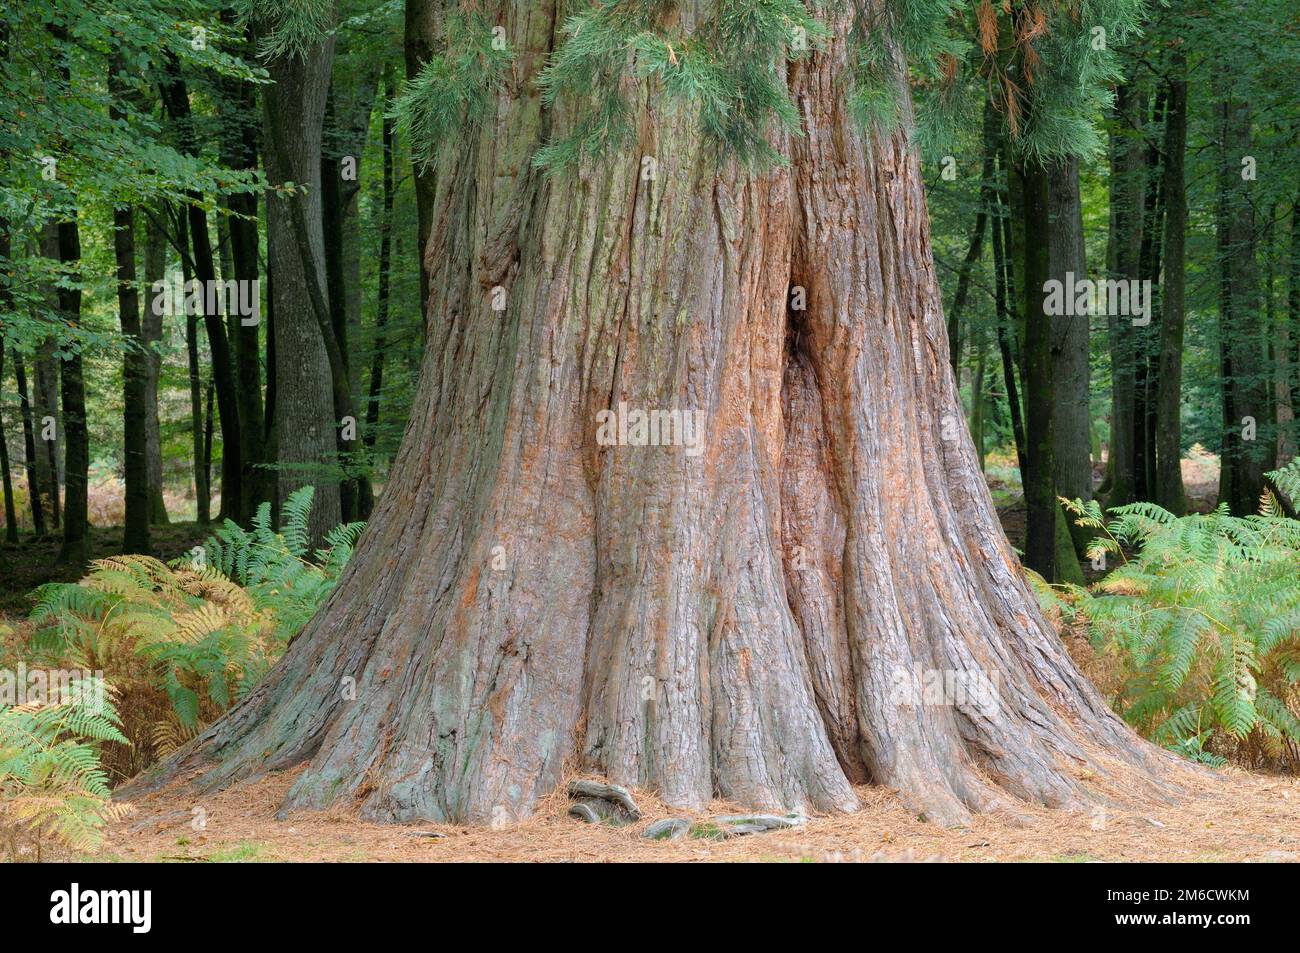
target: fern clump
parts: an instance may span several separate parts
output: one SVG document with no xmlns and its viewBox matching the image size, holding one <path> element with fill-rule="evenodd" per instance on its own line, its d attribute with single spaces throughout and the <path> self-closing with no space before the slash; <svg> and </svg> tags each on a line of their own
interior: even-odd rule
<svg viewBox="0 0 1300 953">
<path fill-rule="evenodd" d="M 1300 522 L 1286 517 L 1272 494 L 1265 493 L 1259 514 L 1241 518 L 1230 515 L 1225 505 L 1210 513 L 1178 517 L 1149 502 L 1112 509 L 1109 521 L 1096 502 L 1063 501 L 1079 524 L 1097 532 L 1088 555 L 1115 557 L 1121 564 L 1091 588 L 1053 594 L 1049 609 L 1059 612 L 1063 601 L 1086 623 L 1094 647 L 1114 657 L 1121 677 L 1114 702 L 1122 715 L 1145 735 L 1195 760 L 1216 765 L 1225 762 L 1221 753 L 1278 759 L 1300 741 Z"/>
<path fill-rule="evenodd" d="M 363 524 L 340 525 L 327 534 L 325 546 L 310 554 L 308 522 L 314 491 L 304 486 L 283 503 L 284 528 L 277 532 L 271 525 L 269 504 L 260 507 L 248 531 L 230 522 L 189 555 L 168 565 L 148 556 L 127 555 L 94 561 L 89 574 L 78 582 L 41 586 L 31 618 L 35 628 L 25 650 L 32 661 L 102 672 L 120 693 L 127 712 L 126 735 L 132 743 L 129 761 L 120 765 L 123 774 L 134 773 L 188 740 L 252 689 L 320 606 L 339 579 Z"/>
<path fill-rule="evenodd" d="M 170 732 L 192 733 L 258 682 L 277 654 L 274 619 L 247 592 L 215 569 L 166 565 L 149 556 L 127 555 L 93 561 L 90 573 L 77 583 L 48 584 L 37 590 L 38 602 L 30 618 L 36 627 L 28 649 L 36 659 L 103 672 L 119 691 L 132 695 L 162 690 L 169 704 L 150 730 L 157 734 L 165 721 L 176 721 Z"/>
<path fill-rule="evenodd" d="M 245 589 L 255 604 L 270 615 L 280 639 L 286 642 L 309 621 L 337 582 L 365 524 L 361 522 L 339 525 L 325 534 L 325 546 L 311 553 L 308 521 L 314 494 L 313 487 L 305 486 L 291 494 L 282 505 L 283 528 L 278 532 L 271 526 L 270 505 L 264 502 L 258 509 L 248 531 L 230 521 L 203 544 L 203 555 L 193 562 L 212 567 Z"/>
<path fill-rule="evenodd" d="M 98 678 L 72 680 L 69 690 L 37 702 L 0 708 L 0 821 L 4 822 L 11 859 L 17 860 L 17 831 L 35 834 L 39 852 L 40 836 L 52 837 L 69 848 L 81 851 L 96 850 L 102 845 L 105 825 L 125 815 L 127 806 L 110 802 L 109 778 L 101 765 L 99 747 L 104 742 L 128 743 L 120 729 L 121 719 L 111 699 L 111 693 Z"/>
</svg>

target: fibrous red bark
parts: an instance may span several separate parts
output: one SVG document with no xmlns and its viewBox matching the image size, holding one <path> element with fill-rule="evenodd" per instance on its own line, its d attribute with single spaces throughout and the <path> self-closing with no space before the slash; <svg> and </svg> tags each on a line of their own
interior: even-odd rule
<svg viewBox="0 0 1300 953">
<path fill-rule="evenodd" d="M 571 116 L 544 108 L 530 83 L 556 28 L 547 4 L 520 5 L 505 21 L 521 68 L 500 98 L 495 119 L 440 160 L 429 244 L 428 340 L 419 395 L 387 487 L 340 587 L 260 687 L 172 762 L 165 775 L 202 765 L 207 786 L 311 761 L 288 796 L 288 808 L 355 802 L 366 817 L 484 822 L 525 816 L 571 766 L 658 793 L 668 804 L 697 809 L 717 794 L 762 809 L 848 811 L 858 806 L 852 783 L 867 779 L 896 788 L 919 813 L 948 824 L 1018 797 L 1062 806 L 1092 798 L 1094 780 L 1161 788 L 1174 759 L 1136 739 L 1079 673 L 1037 608 L 998 522 L 955 396 L 918 164 L 905 132 L 859 132 L 843 112 L 840 41 L 789 73 L 805 134 L 777 141 L 790 166 L 750 176 L 718 163 L 687 117 L 641 101 L 636 144 L 615 157 L 548 178 L 529 170 L 530 155 Z M 704 413 L 702 453 L 683 446 L 606 446 L 597 440 L 598 414 L 620 408 Z M 951 685 L 996 685 L 995 699 L 910 693 L 933 674 Z"/>
</svg>

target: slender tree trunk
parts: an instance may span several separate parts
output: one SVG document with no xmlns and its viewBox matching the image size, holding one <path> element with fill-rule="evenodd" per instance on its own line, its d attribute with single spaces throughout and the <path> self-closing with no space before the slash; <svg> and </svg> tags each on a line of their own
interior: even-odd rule
<svg viewBox="0 0 1300 953">
<path fill-rule="evenodd" d="M 329 319 L 324 270 L 320 168 L 321 134 L 334 42 L 332 36 L 296 56 L 282 56 L 267 63 L 274 84 L 263 89 L 267 173 L 272 183 L 294 182 L 306 186 L 305 196 L 271 195 L 268 199 L 268 248 L 273 280 L 276 367 L 275 423 L 279 465 L 278 493 L 281 504 L 297 487 L 310 484 L 316 486 L 310 528 L 314 542 L 322 540 L 325 532 L 342 519 L 337 475 L 337 429 L 343 425 L 336 415 L 338 378 L 346 379 L 346 371 L 332 365 L 330 350 L 333 334 Z M 327 312 L 322 326 L 312 294 L 321 297 Z"/>
<path fill-rule="evenodd" d="M 30 506 L 32 513 L 34 533 L 38 537 L 44 536 L 47 531 L 42 494 L 41 482 L 38 477 L 36 444 L 30 397 L 22 354 L 15 349 L 13 353 L 16 383 L 19 395 L 24 439 L 24 453 Z"/>
<path fill-rule="evenodd" d="M 207 217 L 199 195 L 194 194 L 186 207 L 194 274 L 205 290 L 202 313 L 212 364 L 212 372 L 217 391 L 218 410 L 222 437 L 221 518 L 239 519 L 243 492 L 238 389 L 227 331 L 220 308 L 207 308 L 207 288 L 215 287 L 217 274 Z M 161 87 L 163 101 L 170 117 L 179 130 L 183 152 L 197 155 L 198 147 L 189 104 L 189 95 L 178 64 L 173 57 L 169 62 L 167 80 Z"/>
<path fill-rule="evenodd" d="M 204 460 L 202 383 L 200 373 L 198 335 L 198 316 L 189 308 L 188 299 L 185 309 L 186 325 L 186 338 L 192 443 L 192 463 L 196 502 L 196 518 L 199 523 L 205 525 L 210 522 L 210 487 Z M 183 213 L 178 210 L 177 222 L 182 248 L 188 244 L 188 224 Z M 182 271 L 184 283 L 187 288 L 192 276 L 189 256 L 182 255 Z"/>
<path fill-rule="evenodd" d="M 985 470 L 986 449 L 985 444 L 985 378 L 987 371 L 987 342 L 985 329 L 981 327 L 974 332 L 974 346 L 976 354 L 976 364 L 971 390 L 971 429 L 981 472 Z"/>
<path fill-rule="evenodd" d="M 1193 770 L 1136 737 L 1078 671 L 1037 608 L 999 525 L 967 431 L 941 423 L 962 413 L 952 379 L 918 163 L 904 131 L 860 133 L 843 107 L 845 28 L 790 72 L 806 136 L 772 139 L 790 165 L 751 177 L 718 165 L 688 113 L 638 107 L 631 121 L 644 137 L 601 163 L 544 177 L 527 160 L 570 116 L 543 105 L 534 80 L 542 57 L 517 59 L 520 76 L 500 89 L 489 126 L 451 141 L 440 154 L 428 261 L 432 267 L 424 373 L 393 474 L 337 590 L 252 694 L 159 771 L 158 780 L 206 767 L 204 787 L 310 762 L 287 797 L 285 809 L 355 803 L 366 818 L 503 822 L 528 815 L 571 766 L 654 791 L 669 805 L 698 810 L 717 795 L 766 810 L 855 810 L 852 781 L 866 777 L 895 790 L 926 819 L 954 825 L 1018 799 L 1063 806 L 1093 803 L 1096 783 L 1123 793 L 1170 791 L 1169 776 Z M 998 686 L 996 708 L 928 703 L 905 692 L 911 674 L 980 672 Z M 635 434 L 620 442 L 609 413 L 660 408 L 701 413 L 700 430 L 655 446 Z M 535 3 L 500 12 L 512 49 L 556 41 L 538 34 Z M 790 309 L 790 286 L 808 289 L 807 310 Z M 506 311 L 493 311 L 491 288 L 507 288 Z M 657 175 L 642 177 L 644 154 L 656 157 Z"/>
<path fill-rule="evenodd" d="M 394 179 L 394 132 L 392 119 L 386 114 L 382 121 L 382 193 L 379 230 L 379 250 L 375 333 L 366 410 L 365 442 L 368 450 L 373 451 L 377 437 L 382 395 L 384 365 L 387 346 L 386 332 L 389 312 L 393 209 L 395 188 Z M 392 82 L 390 73 L 386 86 Z M 369 511 L 362 516 L 368 519 Z"/>
<path fill-rule="evenodd" d="M 58 422 L 62 413 L 60 406 L 60 376 L 62 363 L 58 355 L 59 348 L 56 336 L 52 332 L 41 344 L 35 357 L 35 401 L 34 406 L 40 450 L 37 468 L 42 480 L 43 494 L 50 504 L 51 524 L 53 529 L 62 530 L 62 487 L 64 451 L 64 433 Z M 40 253 L 43 257 L 55 260 L 59 259 L 59 240 L 57 224 L 50 221 L 41 232 Z M 60 305 L 57 287 L 50 283 L 44 290 L 45 302 L 50 312 L 58 312 Z"/>
<path fill-rule="evenodd" d="M 1187 137 L 1187 101 L 1186 54 L 1178 50 L 1173 56 L 1169 83 L 1164 146 L 1166 168 L 1165 183 L 1164 279 L 1161 300 L 1160 367 L 1156 401 L 1156 465 L 1155 502 L 1179 516 L 1187 511 L 1187 504 L 1181 470 L 1181 428 L 1182 364 L 1185 318 L 1185 239 L 1188 222 L 1188 209 L 1184 167 Z"/>
<path fill-rule="evenodd" d="M 6 433 L 2 414 L 0 414 L 0 468 L 2 472 L 7 541 L 15 544 L 18 540 L 18 520 L 14 497 Z M 12 261 L 12 245 L 9 221 L 0 216 L 0 259 L 4 264 L 5 273 L 0 273 L 0 314 L 11 312 L 13 305 L 10 265 Z M 9 23 L 0 23 L 0 65 L 7 67 L 9 56 Z M 0 320 L 0 393 L 3 393 L 4 367 L 6 347 L 3 322 Z"/>
<path fill-rule="evenodd" d="M 146 390 L 148 373 L 146 352 L 141 327 L 139 291 L 136 281 L 134 211 L 129 205 L 114 209 L 113 216 L 119 320 L 124 340 L 123 398 L 124 402 L 124 488 L 125 505 L 123 551 L 129 553 L 148 553 L 150 549 L 150 493 L 148 467 Z"/>
<path fill-rule="evenodd" d="M 245 315 L 231 322 L 230 337 L 232 343 L 239 429 L 240 498 L 238 502 L 238 521 L 246 526 L 260 504 L 274 496 L 274 473 L 264 465 L 272 460 L 267 453 L 261 378 L 261 315 L 259 278 L 261 270 L 258 227 L 258 201 L 255 193 L 235 193 L 224 197 L 232 276 L 244 290 L 257 288 L 258 308 L 257 320 Z M 226 99 L 232 106 L 230 113 L 231 130 L 222 140 L 221 162 L 229 168 L 245 172 L 257 170 L 259 114 L 255 84 L 231 78 L 226 85 Z M 250 29 L 236 51 L 246 57 L 252 56 L 257 44 Z M 223 9 L 222 18 L 234 25 L 234 11 Z"/>
<path fill-rule="evenodd" d="M 967 251 L 959 268 L 958 279 L 948 323 L 948 330 L 950 349 L 950 362 L 955 378 L 960 386 L 961 330 L 961 318 L 969 291 L 970 282 L 974 267 L 982 255 L 983 245 L 983 237 L 986 226 L 987 211 L 982 203 L 976 217 Z M 992 164 L 992 156 L 986 156 L 985 165 L 987 174 L 991 177 L 993 173 Z"/>
<path fill-rule="evenodd" d="M 88 485 L 89 449 L 82 353 L 78 345 L 64 357 L 60 374 L 60 396 L 63 414 L 61 428 L 64 441 L 64 469 L 63 540 L 58 557 L 58 562 L 79 565 L 89 562 L 91 551 L 88 517 Z M 69 328 L 79 328 L 81 321 L 80 260 L 81 252 L 78 223 L 75 210 L 69 217 L 58 222 L 56 228 L 58 260 L 65 271 L 66 286 L 59 287 L 56 296 L 60 315 Z M 57 66 L 64 88 L 71 88 L 70 65 L 64 59 Z M 64 24 L 55 22 L 49 28 L 53 36 L 65 43 L 69 40 Z"/>
<path fill-rule="evenodd" d="M 0 474 L 3 484 L 6 538 L 8 542 L 18 543 L 18 519 L 14 496 L 6 432 L 2 414 L 0 414 Z M 0 258 L 7 272 L 0 274 L 0 315 L 12 311 L 13 301 L 8 270 L 12 257 L 11 237 L 8 220 L 0 217 Z M 5 354 L 4 325 L 0 320 L 0 394 L 3 391 Z M 8 26 L 0 28 L 0 63 L 8 60 Z"/>
<path fill-rule="evenodd" d="M 1153 499 L 1155 494 L 1155 423 L 1158 361 L 1159 357 L 1157 346 L 1160 324 L 1159 294 L 1163 230 L 1165 167 L 1158 138 L 1165 121 L 1167 86 L 1162 84 L 1154 97 L 1150 121 L 1144 125 L 1146 132 L 1146 150 L 1141 239 L 1136 275 L 1151 291 L 1142 325 L 1130 320 L 1134 351 L 1134 405 L 1133 410 L 1134 496 L 1143 500 Z"/>
<path fill-rule="evenodd" d="M 163 309 L 151 306 L 154 295 L 150 294 L 150 305 L 143 310 L 141 338 L 145 351 L 144 407 L 146 430 L 146 465 L 149 489 L 149 519 L 152 524 L 165 524 L 169 522 L 164 496 L 164 486 L 158 389 L 162 364 L 162 356 L 159 349 L 162 343 L 164 322 Z M 145 285 L 151 289 L 166 277 L 167 241 L 164 230 L 146 217 L 145 256 Z M 159 220 L 166 213 L 159 209 Z"/>
<path fill-rule="evenodd" d="M 128 204 L 113 208 L 113 242 L 116 270 L 116 292 L 123 343 L 123 409 L 124 512 L 123 551 L 127 553 L 148 553 L 150 549 L 150 492 L 148 468 L 146 402 L 148 362 L 142 330 L 136 264 L 136 225 L 134 208 Z M 127 94 L 116 77 L 126 68 L 120 57 L 115 56 L 110 59 L 107 84 L 115 103 L 110 108 L 110 117 L 121 119 L 123 115 L 117 105 Z"/>
<path fill-rule="evenodd" d="M 58 558 L 60 562 L 83 565 L 89 562 L 91 551 L 88 517 L 88 491 L 89 447 L 82 353 L 74 347 L 64 358 L 60 376 L 65 448 L 65 494 L 63 510 L 63 540 Z M 73 280 L 78 281 L 81 253 L 78 222 L 73 218 L 58 223 L 59 258 L 64 267 L 70 269 Z M 81 319 L 81 291 L 79 287 L 61 288 L 58 292 L 60 312 L 70 327 L 78 327 Z"/>
<path fill-rule="evenodd" d="M 1044 286 L 1050 274 L 1049 246 L 1050 240 L 1048 171 L 1035 161 L 1027 161 L 1018 169 L 1024 200 L 1024 219 L 1023 312 L 1025 319 L 1026 464 L 1023 481 L 1027 515 L 1025 564 L 1050 581 L 1056 581 L 1058 557 L 1057 548 L 1057 525 L 1059 506 L 1055 487 L 1054 390 L 1052 345 L 1053 319 L 1044 309 Z"/>
<path fill-rule="evenodd" d="M 210 375 L 208 383 L 205 406 L 206 406 L 202 436 L 202 465 L 205 487 L 211 488 L 212 483 L 212 459 L 214 428 L 214 397 L 215 383 Z"/>
<path fill-rule="evenodd" d="M 1141 215 L 1144 154 L 1142 139 L 1144 98 L 1132 83 L 1123 83 L 1117 88 L 1115 120 L 1119 130 L 1111 135 L 1110 226 L 1108 244 L 1107 279 L 1127 281 L 1138 277 L 1138 260 L 1143 230 Z M 1134 502 L 1137 483 L 1135 434 L 1135 366 L 1137 351 L 1131 316 L 1117 314 L 1115 307 L 1108 307 L 1108 322 L 1110 333 L 1112 372 L 1112 406 L 1106 506 L 1112 507 Z"/>
<path fill-rule="evenodd" d="M 266 382 L 264 411 L 265 457 L 269 462 L 279 460 L 278 435 L 276 424 L 276 377 L 277 357 L 275 347 L 275 304 L 273 270 L 268 260 L 266 269 L 267 281 L 267 323 L 265 339 Z M 278 473 L 273 467 L 267 470 L 267 486 L 270 491 L 270 499 L 277 526 L 279 501 L 278 486 Z"/>
<path fill-rule="evenodd" d="M 986 181 L 986 201 L 993 217 L 992 240 L 995 286 L 996 333 L 1002 367 L 1004 386 L 1022 484 L 1026 470 L 1026 443 L 1022 414 L 1022 407 L 1016 381 L 1016 362 L 1013 346 L 1015 320 L 1012 312 L 1013 288 L 1009 287 L 1010 268 L 1006 260 L 1009 254 L 1006 239 L 1009 231 L 1007 227 L 1008 213 L 1001 200 L 1001 188 Z M 996 155 L 997 144 L 995 123 L 990 104 L 985 103 L 984 144 L 986 155 Z"/>
<path fill-rule="evenodd" d="M 440 34 L 440 13 L 443 6 L 436 0 L 406 0 L 404 7 L 404 63 L 407 80 L 413 79 L 434 54 L 436 39 Z M 417 211 L 417 243 L 419 270 L 419 299 L 422 307 L 426 307 L 429 299 L 429 265 L 426 254 L 433 220 L 436 176 L 433 168 L 425 168 L 418 162 L 413 162 L 413 180 Z"/>
<path fill-rule="evenodd" d="M 1296 445 L 1290 383 L 1290 334 L 1289 315 L 1277 308 L 1277 268 L 1281 242 L 1276 239 L 1279 211 L 1275 202 L 1267 211 L 1268 219 L 1263 231 L 1266 270 L 1264 285 L 1265 314 L 1264 318 L 1265 336 L 1269 346 L 1270 388 L 1270 419 L 1275 428 L 1274 450 L 1268 463 L 1270 467 L 1285 467 L 1296 454 Z"/>
<path fill-rule="evenodd" d="M 1290 229 L 1288 291 L 1287 307 L 1290 332 L 1289 337 L 1288 362 L 1289 372 L 1288 379 L 1290 391 L 1291 405 L 1296 414 L 1300 416 L 1300 196 L 1293 200 Z M 1294 438 L 1300 443 L 1300 432 Z"/>
<path fill-rule="evenodd" d="M 1073 284 L 1088 278 L 1079 186 L 1079 164 L 1075 157 L 1052 164 L 1048 171 L 1048 250 L 1050 279 L 1061 283 L 1063 302 L 1071 305 L 1052 317 L 1052 345 L 1054 397 L 1053 408 L 1055 479 L 1057 495 L 1070 499 L 1092 499 L 1092 476 L 1090 432 L 1090 315 L 1063 299 L 1076 297 Z"/>
<path fill-rule="evenodd" d="M 1224 441 L 1221 455 L 1220 502 L 1226 502 L 1235 515 L 1248 515 L 1256 512 L 1263 489 L 1271 441 L 1266 439 L 1268 399 L 1260 312 L 1254 210 L 1249 193 L 1252 182 L 1243 177 L 1243 158 L 1251 154 L 1251 105 L 1232 92 L 1224 92 L 1218 106 L 1222 141 L 1217 239 L 1221 283 L 1219 329 L 1223 376 Z"/>
<path fill-rule="evenodd" d="M 358 406 L 360 369 L 349 360 L 349 342 L 360 330 L 361 289 L 359 195 L 360 191 L 359 170 L 364 154 L 380 75 L 380 62 L 365 57 L 352 70 L 334 72 L 327 106 L 321 161 L 323 220 L 326 284 L 335 338 L 347 372 L 347 401 L 340 387 L 336 401 L 336 418 L 343 420 Z M 337 451 L 353 472 L 340 485 L 342 520 L 351 521 L 370 513 L 374 502 L 364 454 L 350 455 L 350 443 L 341 437 L 347 428 L 341 428 Z M 341 47 L 335 54 L 347 58 L 348 51 Z M 359 418 L 353 429 L 362 427 Z"/>
<path fill-rule="evenodd" d="M 18 519 L 14 495 L 6 432 L 2 413 L 0 413 L 0 479 L 3 485 L 3 498 L 5 517 L 5 535 L 7 543 L 15 543 L 19 542 Z M 7 224 L 0 223 L 0 232 L 4 236 L 0 243 L 0 257 L 9 262 L 8 233 Z M 4 366 L 5 350 L 0 335 L 0 386 L 4 379 Z M 8 298 L 7 287 L 3 297 Z M 8 307 L 7 300 L 3 306 Z"/>
</svg>

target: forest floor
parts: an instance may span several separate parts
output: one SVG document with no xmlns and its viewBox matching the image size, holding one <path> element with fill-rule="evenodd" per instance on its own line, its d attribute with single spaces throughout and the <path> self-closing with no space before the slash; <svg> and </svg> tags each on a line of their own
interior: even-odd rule
<svg viewBox="0 0 1300 953">
<path fill-rule="evenodd" d="M 32 593 L 38 586 L 51 582 L 76 582 L 82 575 L 79 569 L 57 561 L 62 538 L 57 531 L 41 537 L 23 536 L 18 544 L 0 542 L 0 621 L 7 617 L 25 617 L 35 604 Z M 215 524 L 203 525 L 196 522 L 175 522 L 151 527 L 152 554 L 166 561 L 180 557 L 194 546 L 203 542 L 215 529 Z M 122 553 L 122 528 L 118 526 L 91 526 L 92 558 L 101 558 Z"/>
<path fill-rule="evenodd" d="M 178 786 L 136 801 L 134 813 L 114 827 L 99 860 L 196 862 L 261 861 L 777 861 L 793 862 L 1034 861 L 1060 862 L 1120 861 L 1215 861 L 1300 862 L 1300 779 L 1225 769 L 1176 804 L 1156 802 L 1075 813 L 1028 807 L 1026 821 L 995 814 L 976 816 L 968 828 L 947 829 L 920 820 L 889 790 L 859 787 L 862 809 L 854 814 L 811 818 L 805 827 L 716 841 L 687 836 L 676 841 L 654 841 L 641 836 L 645 826 L 657 819 L 676 815 L 646 793 L 635 793 L 644 819 L 627 827 L 585 824 L 567 815 L 568 800 L 560 793 L 543 802 L 530 820 L 493 829 L 434 824 L 410 826 L 363 823 L 344 811 L 294 813 L 279 821 L 274 814 L 298 772 L 286 772 L 199 797 Z M 717 802 L 693 820 L 738 811 L 735 806 Z M 196 815 L 206 819 L 203 830 L 193 830 Z"/>
</svg>

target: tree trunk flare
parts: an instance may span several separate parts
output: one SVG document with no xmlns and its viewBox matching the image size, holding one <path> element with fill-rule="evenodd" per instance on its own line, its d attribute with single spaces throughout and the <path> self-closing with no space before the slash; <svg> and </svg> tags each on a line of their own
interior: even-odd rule
<svg viewBox="0 0 1300 953">
<path fill-rule="evenodd" d="M 1166 790 L 1176 759 L 1136 738 L 1078 672 L 1038 610 L 997 521 L 954 389 L 919 166 L 904 133 L 863 133 L 850 125 L 841 101 L 845 50 L 839 38 L 788 76 L 806 135 L 774 141 L 791 165 L 753 177 L 718 165 L 688 115 L 638 107 L 638 141 L 602 162 L 546 178 L 528 165 L 550 129 L 573 121 L 564 109 L 545 111 L 530 82 L 544 57 L 524 54 L 491 122 L 447 147 L 440 158 L 430 237 L 429 336 L 418 395 L 390 480 L 338 589 L 259 688 L 164 767 L 161 778 L 206 765 L 205 786 L 311 761 L 287 797 L 286 809 L 353 803 L 369 819 L 501 822 L 527 815 L 572 766 L 657 792 L 671 806 L 700 809 L 718 795 L 764 810 L 851 811 L 859 804 L 851 782 L 866 778 L 898 790 L 914 811 L 948 824 L 1020 798 L 1065 807 L 1093 799 L 1089 777 L 1118 789 Z M 668 447 L 607 440 L 632 411 L 700 411 L 703 428 Z M 994 683 L 996 703 L 926 704 L 911 680 L 936 672 Z M 533 5 L 508 18 L 512 49 L 545 53 L 560 20 Z"/>
</svg>

